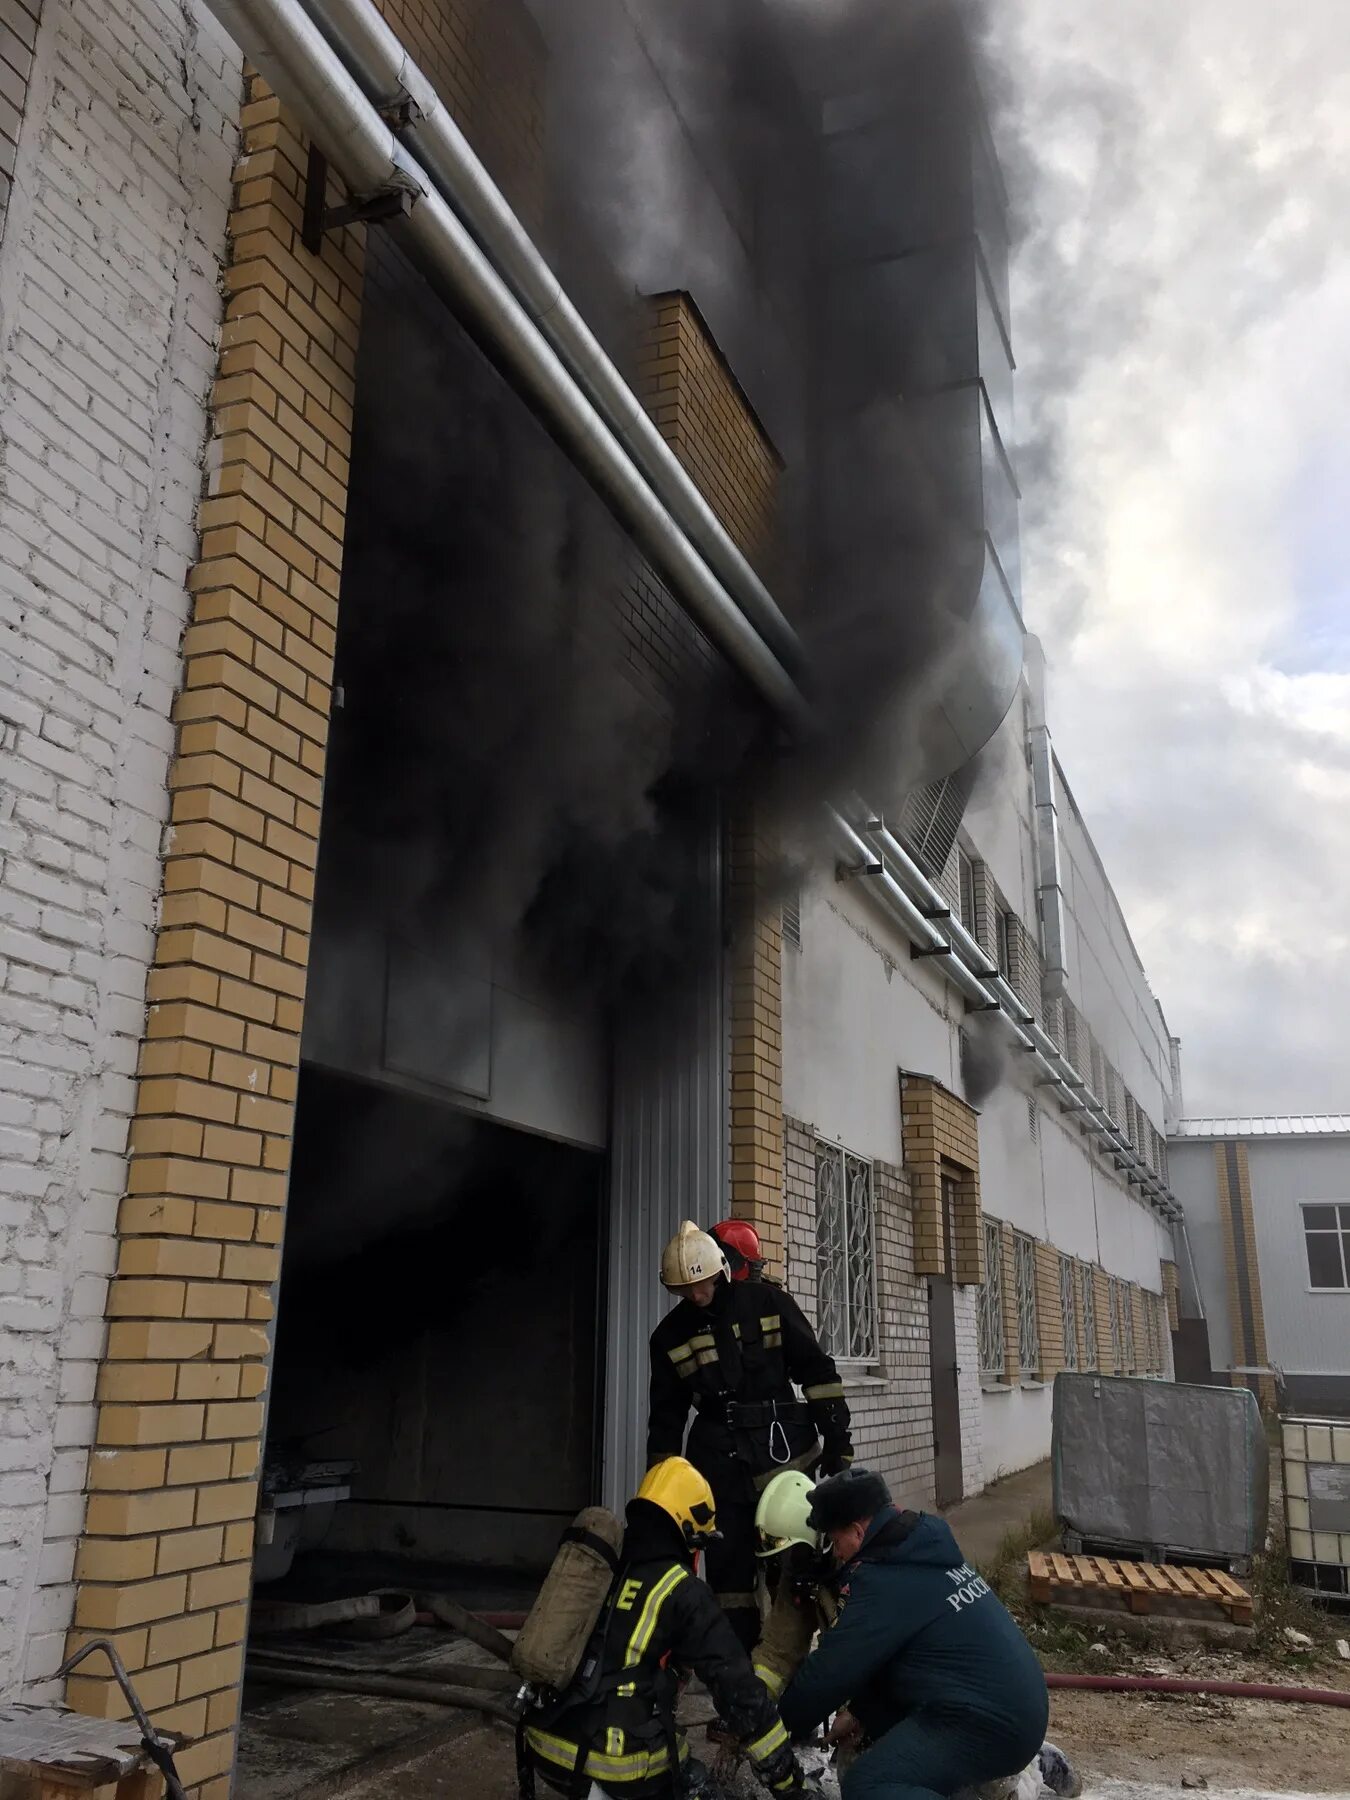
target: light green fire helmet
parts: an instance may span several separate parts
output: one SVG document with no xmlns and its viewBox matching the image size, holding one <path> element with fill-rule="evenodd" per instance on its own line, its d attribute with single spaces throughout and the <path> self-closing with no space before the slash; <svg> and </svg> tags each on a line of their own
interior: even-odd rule
<svg viewBox="0 0 1350 1800">
<path fill-rule="evenodd" d="M 819 1546 L 819 1535 L 808 1523 L 814 1481 L 800 1470 L 785 1470 L 774 1476 L 765 1487 L 758 1502 L 755 1518 L 758 1540 L 757 1555 L 764 1557 L 779 1554 L 795 1543 L 814 1549 Z"/>
</svg>

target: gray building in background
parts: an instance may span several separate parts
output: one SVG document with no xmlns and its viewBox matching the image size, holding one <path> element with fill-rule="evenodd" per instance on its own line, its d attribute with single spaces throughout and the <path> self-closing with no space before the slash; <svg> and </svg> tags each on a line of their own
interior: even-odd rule
<svg viewBox="0 0 1350 1800">
<path fill-rule="evenodd" d="M 1350 1417 L 1350 1114 L 1299 1117 L 1201 1118 L 1180 1121 L 1168 1145 L 1172 1189 L 1185 1208 L 1191 1256 L 1182 1260 L 1177 1372 L 1180 1379 L 1246 1382 L 1263 1398 L 1295 1412 Z"/>
</svg>

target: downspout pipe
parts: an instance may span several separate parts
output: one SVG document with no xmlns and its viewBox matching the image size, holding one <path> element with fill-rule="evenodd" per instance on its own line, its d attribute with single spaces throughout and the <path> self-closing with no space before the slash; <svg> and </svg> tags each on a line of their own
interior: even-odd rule
<svg viewBox="0 0 1350 1800">
<path fill-rule="evenodd" d="M 437 93 L 371 0 L 300 0 L 303 6 L 363 90 L 457 213 L 562 362 L 701 555 L 784 666 L 797 675 L 804 662 L 800 643 L 769 591 L 693 482 L 629 385 L 599 343 Z"/>
<path fill-rule="evenodd" d="M 396 139 L 297 0 L 208 0 L 216 18 L 286 103 L 357 197 L 399 188 L 413 197 L 409 211 L 389 227 L 594 487 L 699 625 L 767 702 L 797 730 L 809 730 L 811 713 L 793 677 L 717 578 L 619 441 L 416 159 Z"/>
</svg>

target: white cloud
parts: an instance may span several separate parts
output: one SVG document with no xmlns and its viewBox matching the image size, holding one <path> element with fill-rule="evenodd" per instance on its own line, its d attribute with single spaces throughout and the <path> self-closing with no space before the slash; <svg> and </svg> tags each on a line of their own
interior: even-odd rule
<svg viewBox="0 0 1350 1800">
<path fill-rule="evenodd" d="M 1026 608 L 1050 655 L 1056 739 L 1173 1030 L 1182 1036 L 1188 1109 L 1196 1112 L 1350 1109 L 1350 592 L 1335 495 L 1350 487 L 1350 111 L 1350 29 L 1342 0 L 1309 0 L 1278 10 L 1263 0 L 996 1 L 997 50 L 1011 73 L 1010 176 L 1026 225 L 1014 282 L 1026 512 Z"/>
</svg>

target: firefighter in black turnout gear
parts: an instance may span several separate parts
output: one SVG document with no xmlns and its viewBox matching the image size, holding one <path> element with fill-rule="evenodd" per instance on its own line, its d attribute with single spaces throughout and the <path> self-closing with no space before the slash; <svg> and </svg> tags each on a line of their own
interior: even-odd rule
<svg viewBox="0 0 1350 1800">
<path fill-rule="evenodd" d="M 686 1221 L 662 1253 L 662 1284 L 682 1298 L 652 1333 L 648 1465 L 683 1452 L 713 1487 L 721 1538 L 708 1548 L 707 1578 L 743 1647 L 751 1652 L 759 1636 L 755 1515 L 758 1493 L 782 1469 L 816 1469 L 831 1475 L 852 1463 L 849 1415 L 837 1369 L 793 1299 L 778 1285 L 752 1276 L 732 1281 L 722 1246 L 713 1236 Z M 685 1427 L 691 1405 L 696 1414 L 684 1446 Z M 793 1383 L 801 1385 L 805 1400 L 795 1398 Z"/>
<path fill-rule="evenodd" d="M 698 1471 L 682 1458 L 672 1458 L 649 1470 L 626 1512 L 626 1529 L 616 1572 L 575 1678 L 551 1705 L 534 1707 L 522 1720 L 522 1792 L 529 1794 L 535 1773 L 552 1792 L 583 1800 L 595 1782 L 604 1794 L 633 1800 L 721 1800 L 720 1791 L 702 1763 L 693 1756 L 674 1718 L 679 1686 L 690 1671 L 702 1681 L 769 1793 L 787 1797 L 807 1792 L 776 1708 L 707 1587 L 696 1576 L 697 1553 L 716 1536 L 712 1490 Z"/>
</svg>

